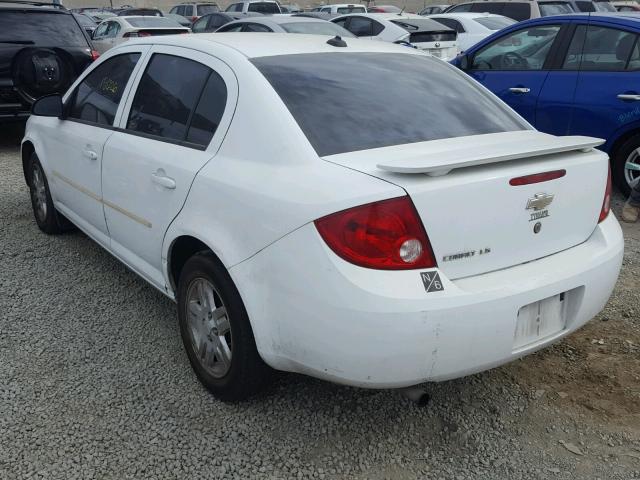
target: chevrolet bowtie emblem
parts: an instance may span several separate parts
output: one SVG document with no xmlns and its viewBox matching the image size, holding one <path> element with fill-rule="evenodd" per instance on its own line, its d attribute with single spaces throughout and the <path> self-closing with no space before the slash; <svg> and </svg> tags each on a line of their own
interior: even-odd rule
<svg viewBox="0 0 640 480">
<path fill-rule="evenodd" d="M 544 209 L 551 204 L 554 198 L 554 194 L 536 193 L 533 198 L 529 198 L 527 203 L 526 210 L 532 209 L 535 211 L 543 210 Z"/>
</svg>

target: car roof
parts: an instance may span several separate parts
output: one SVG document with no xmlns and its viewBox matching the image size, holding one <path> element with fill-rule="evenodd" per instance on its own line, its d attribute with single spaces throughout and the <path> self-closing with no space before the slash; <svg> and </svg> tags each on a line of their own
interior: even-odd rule
<svg viewBox="0 0 640 480">
<path fill-rule="evenodd" d="M 486 12 L 444 12 L 440 13 L 431 15 L 425 18 L 440 17 L 456 17 L 474 19 L 480 17 L 504 17 L 504 15 L 494 14 Z"/>
<path fill-rule="evenodd" d="M 561 15 L 557 15 L 537 18 L 518 23 L 517 25 L 543 22 L 547 24 L 549 20 L 559 22 L 577 20 L 583 20 L 587 18 L 630 26 L 636 28 L 640 28 L 640 17 L 637 13 L 629 12 L 592 12 L 588 13 L 576 13 Z M 512 26 L 507 27 L 512 29 Z"/>
<path fill-rule="evenodd" d="M 287 33 L 261 33 L 257 32 L 248 34 L 229 32 L 221 33 L 205 33 L 194 35 L 184 35 L 145 37 L 127 41 L 126 46 L 136 44 L 167 45 L 178 46 L 203 51 L 212 51 L 220 47 L 226 47 L 248 58 L 282 55 L 324 53 L 356 53 L 370 52 L 419 55 L 427 55 L 418 50 L 396 45 L 392 43 L 353 38 L 344 39 L 348 47 L 337 47 L 327 44 L 329 36 L 321 35 L 295 34 L 295 41 L 291 40 L 292 35 Z"/>
</svg>

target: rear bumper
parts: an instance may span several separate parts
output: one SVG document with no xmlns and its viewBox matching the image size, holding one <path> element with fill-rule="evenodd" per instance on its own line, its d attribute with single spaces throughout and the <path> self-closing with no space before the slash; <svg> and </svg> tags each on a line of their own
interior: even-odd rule
<svg viewBox="0 0 640 480">
<path fill-rule="evenodd" d="M 339 383 L 372 388 L 394 388 L 460 377 L 500 365 L 549 345 L 579 328 L 596 315 L 605 305 L 615 285 L 621 266 L 624 242 L 619 224 L 612 213 L 583 244 L 541 259 L 499 271 L 450 282 L 440 271 L 444 291 L 427 293 L 418 271 L 395 272 L 375 271 L 354 266 L 336 257 L 323 243 L 312 223 L 297 230 L 231 270 L 250 316 L 259 351 L 267 363 L 277 369 L 299 372 Z M 525 347 L 513 348 L 517 314 L 522 306 L 568 291 L 571 299 L 564 329 Z"/>
</svg>

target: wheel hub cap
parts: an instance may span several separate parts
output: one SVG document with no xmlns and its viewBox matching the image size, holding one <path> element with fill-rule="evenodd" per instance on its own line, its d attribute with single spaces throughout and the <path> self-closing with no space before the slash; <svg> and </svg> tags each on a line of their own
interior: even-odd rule
<svg viewBox="0 0 640 480">
<path fill-rule="evenodd" d="M 233 346 L 230 324 L 226 307 L 222 301 L 220 295 L 211 282 L 203 278 L 198 278 L 190 285 L 187 293 L 188 325 L 193 349 L 201 365 L 208 373 L 217 378 L 221 378 L 228 373 L 231 365 Z"/>
</svg>

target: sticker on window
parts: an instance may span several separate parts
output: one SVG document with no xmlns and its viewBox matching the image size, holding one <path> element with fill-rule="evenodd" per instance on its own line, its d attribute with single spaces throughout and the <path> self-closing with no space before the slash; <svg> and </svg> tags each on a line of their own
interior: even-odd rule
<svg viewBox="0 0 640 480">
<path fill-rule="evenodd" d="M 420 273 L 426 292 L 429 293 L 437 291 L 443 291 L 444 287 L 437 271 L 431 271 L 429 272 L 422 272 Z"/>
</svg>

